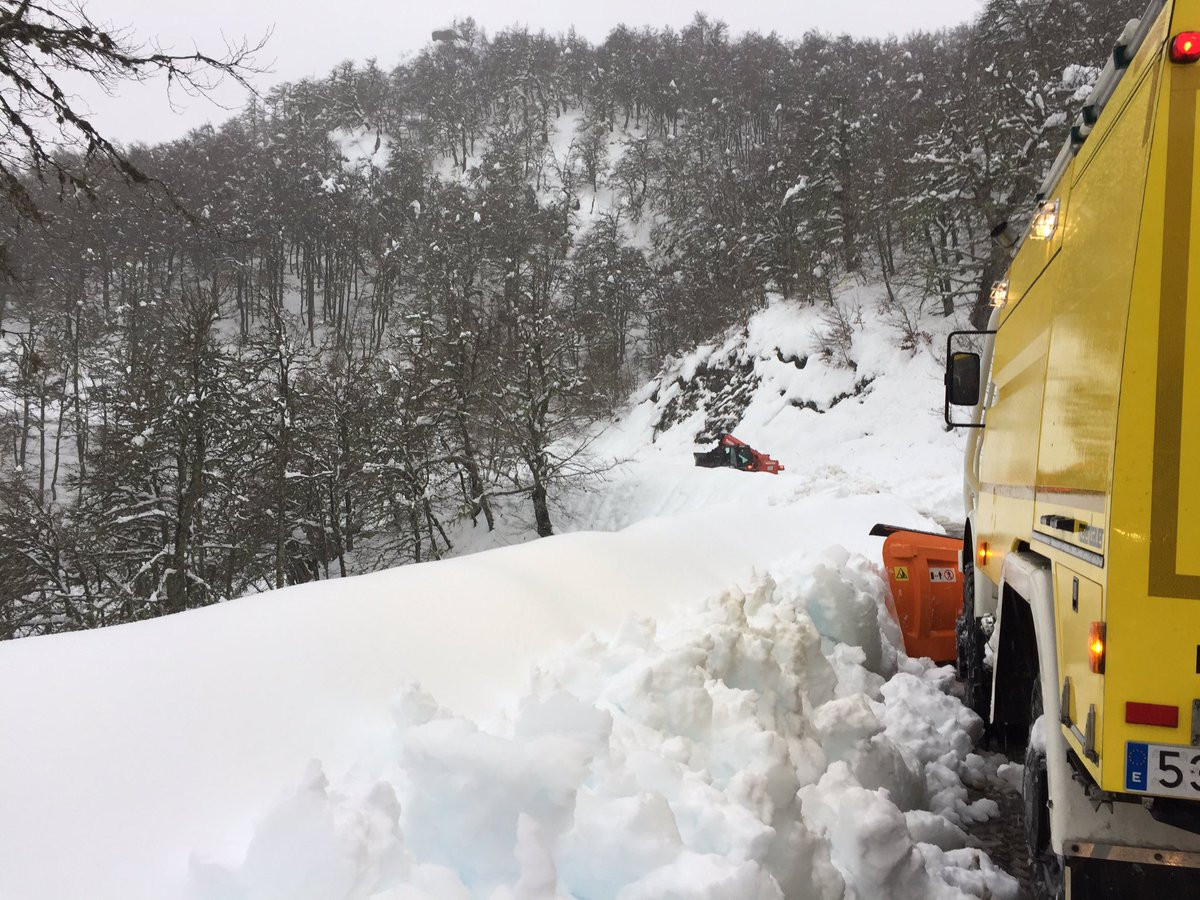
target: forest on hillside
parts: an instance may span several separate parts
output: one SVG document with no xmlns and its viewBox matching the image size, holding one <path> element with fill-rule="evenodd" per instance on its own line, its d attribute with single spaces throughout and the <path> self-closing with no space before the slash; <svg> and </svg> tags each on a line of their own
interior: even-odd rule
<svg viewBox="0 0 1200 900">
<path fill-rule="evenodd" d="M 1008 256 L 987 239 L 994 223 L 1029 215 L 1034 192 L 1125 21 L 1141 12 L 1141 0 L 989 0 L 978 20 L 953 30 L 878 40 L 823 35 L 738 34 L 699 14 L 683 31 L 615 28 L 601 44 L 517 28 L 486 36 L 468 19 L 395 69 L 346 62 L 321 79 L 281 85 L 224 124 L 163 145 L 127 151 L 146 184 L 99 157 L 77 160 L 86 189 L 28 179 L 38 220 L 1 208 L 0 347 L 0 638 L 93 627 L 174 612 L 273 587 L 439 557 L 452 550 L 455 527 L 494 528 L 499 503 L 521 498 L 539 535 L 553 533 L 553 494 L 590 468 L 579 437 L 670 355 L 741 322 L 772 293 L 830 307 L 830 343 L 840 339 L 836 286 L 853 277 L 882 285 L 881 315 L 896 323 L 897 342 L 919 345 L 927 315 L 979 318 Z"/>
</svg>

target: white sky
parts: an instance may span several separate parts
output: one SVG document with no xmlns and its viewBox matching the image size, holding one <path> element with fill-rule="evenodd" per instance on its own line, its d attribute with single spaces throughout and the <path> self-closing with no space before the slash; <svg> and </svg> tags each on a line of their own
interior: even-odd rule
<svg viewBox="0 0 1200 900">
<path fill-rule="evenodd" d="M 196 45 L 206 52 L 220 51 L 226 38 L 256 41 L 269 31 L 273 33 L 260 61 L 272 71 L 256 80 L 260 90 L 278 82 L 323 74 L 343 59 L 362 61 L 373 57 L 387 70 L 429 42 L 431 30 L 449 25 L 454 18 L 472 16 L 490 34 L 517 22 L 553 33 L 565 32 L 573 23 L 580 35 L 598 43 L 615 24 L 683 27 L 698 9 L 729 24 L 734 34 L 751 29 L 795 37 L 810 29 L 875 36 L 934 29 L 965 21 L 980 12 L 982 0 L 653 0 L 454 0 L 450 2 L 403 0 L 208 0 L 184 3 L 179 0 L 88 0 L 85 7 L 96 22 L 131 28 L 133 37 L 141 41 L 156 37 L 166 47 L 183 52 Z M 172 139 L 207 121 L 220 122 L 231 114 L 210 102 L 175 93 L 177 110 L 172 113 L 162 85 L 124 87 L 116 98 L 86 92 L 85 99 L 101 132 L 123 141 L 159 141 Z M 225 107 L 240 108 L 243 92 L 230 85 L 214 95 Z"/>
</svg>

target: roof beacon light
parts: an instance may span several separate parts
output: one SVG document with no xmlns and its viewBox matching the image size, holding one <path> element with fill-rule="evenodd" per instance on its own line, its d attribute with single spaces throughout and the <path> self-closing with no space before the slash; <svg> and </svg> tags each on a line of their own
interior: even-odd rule
<svg viewBox="0 0 1200 900">
<path fill-rule="evenodd" d="M 993 308 L 998 308 L 1002 307 L 1007 303 L 1009 292 L 1009 281 L 997 281 L 992 284 L 990 295 L 990 303 Z"/>
<path fill-rule="evenodd" d="M 1170 58 L 1173 63 L 1188 64 L 1200 60 L 1200 32 L 1181 32 L 1171 40 L 1169 52 Z"/>
<path fill-rule="evenodd" d="M 1043 204 L 1035 215 L 1031 226 L 1030 237 L 1037 240 L 1050 240 L 1053 236 L 1058 225 L 1059 199 Z"/>
</svg>

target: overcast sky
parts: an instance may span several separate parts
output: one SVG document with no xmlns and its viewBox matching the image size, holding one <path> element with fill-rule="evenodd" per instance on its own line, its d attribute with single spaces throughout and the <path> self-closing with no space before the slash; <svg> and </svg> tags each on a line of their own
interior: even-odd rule
<svg viewBox="0 0 1200 900">
<path fill-rule="evenodd" d="M 136 41 L 153 38 L 178 51 L 191 50 L 193 43 L 210 54 L 224 46 L 224 38 L 257 40 L 270 31 L 270 40 L 260 59 L 272 72 L 255 80 L 261 90 L 275 83 L 323 74 L 343 59 L 362 61 L 373 57 L 387 70 L 426 44 L 433 29 L 447 26 L 454 18 L 472 16 L 490 34 L 515 22 L 553 33 L 565 32 L 572 24 L 587 39 L 597 43 L 617 24 L 683 27 L 698 9 L 729 24 L 735 34 L 749 29 L 795 37 L 810 29 L 874 36 L 935 29 L 969 20 L 979 12 L 983 0 L 573 0 L 425 0 L 203 0 L 87 0 L 86 9 L 97 23 L 129 28 Z M 222 121 L 232 113 L 205 100 L 175 95 L 177 111 L 170 110 L 162 84 L 123 88 L 115 98 L 88 92 L 84 98 L 102 132 L 123 141 L 161 141 L 175 138 L 207 121 Z M 245 97 L 231 85 L 215 95 L 224 106 L 238 109 Z"/>
</svg>

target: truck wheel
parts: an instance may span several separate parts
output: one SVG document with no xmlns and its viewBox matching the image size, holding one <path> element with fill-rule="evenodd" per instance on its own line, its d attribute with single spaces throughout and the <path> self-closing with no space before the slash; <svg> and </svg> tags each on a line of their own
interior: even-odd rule
<svg viewBox="0 0 1200 900">
<path fill-rule="evenodd" d="M 1024 831 L 1030 867 L 1031 885 L 1034 897 L 1047 900 L 1060 900 L 1064 897 L 1065 887 L 1062 860 L 1052 849 L 1050 839 L 1049 794 L 1045 747 L 1045 739 L 1034 740 L 1034 731 L 1044 709 L 1039 678 L 1035 676 L 1030 697 L 1030 733 L 1024 761 L 1023 793 Z"/>
<path fill-rule="evenodd" d="M 987 723 L 990 717 L 992 670 L 985 662 L 986 638 L 975 614 L 973 549 L 964 543 L 962 572 L 963 582 L 963 608 L 956 622 L 956 663 L 958 675 L 964 686 L 964 703 Z"/>
</svg>

